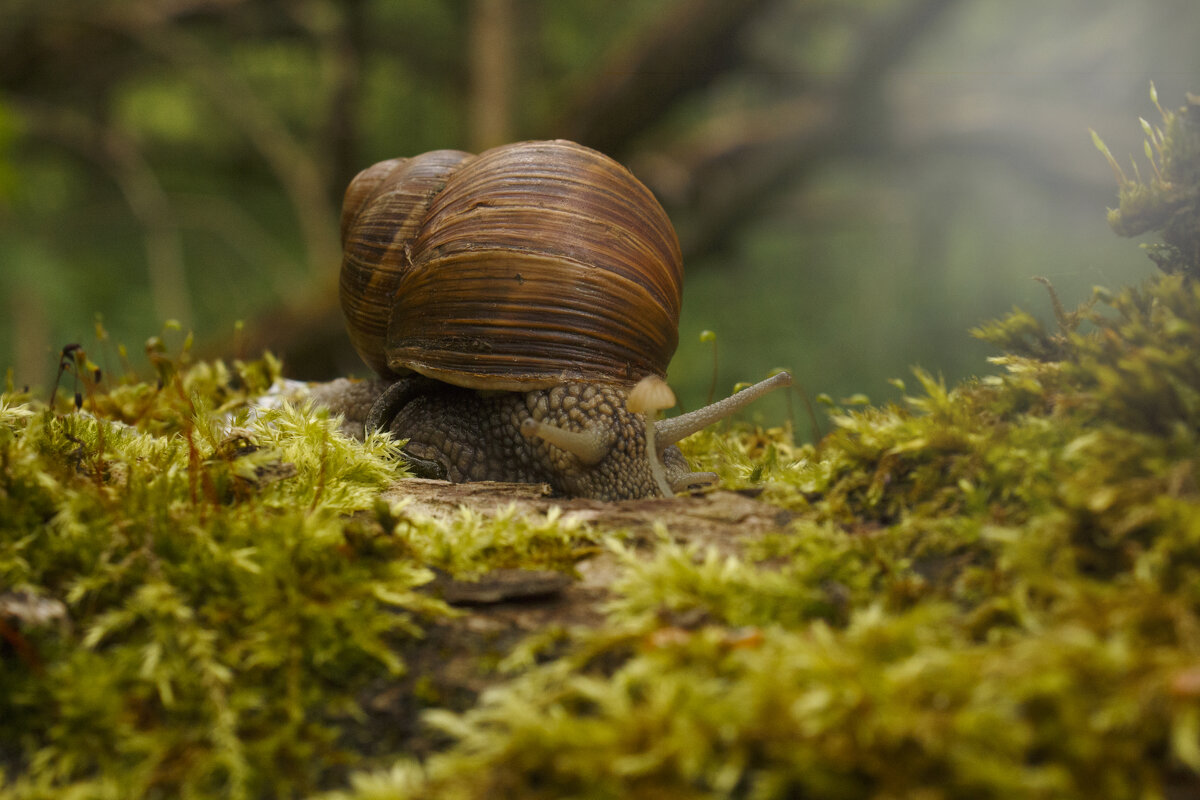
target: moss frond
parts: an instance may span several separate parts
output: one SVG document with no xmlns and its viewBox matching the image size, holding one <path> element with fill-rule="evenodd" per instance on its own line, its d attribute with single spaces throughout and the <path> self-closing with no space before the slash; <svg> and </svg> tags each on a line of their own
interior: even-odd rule
<svg viewBox="0 0 1200 800">
<path fill-rule="evenodd" d="M 1149 255 L 1163 271 L 1184 273 L 1194 278 L 1200 277 L 1200 98 L 1188 94 L 1186 105 L 1176 111 L 1164 109 L 1159 103 L 1152 83 L 1151 97 L 1162 118 L 1163 126 L 1157 129 L 1144 119 L 1139 119 L 1145 138 L 1144 151 L 1152 172 L 1143 180 L 1140 174 L 1133 180 L 1127 179 L 1093 130 L 1092 138 L 1116 172 L 1119 189 L 1119 207 L 1109 211 L 1108 221 L 1111 228 L 1121 236 L 1135 236 L 1154 231 L 1162 232 L 1163 246 L 1152 246 Z"/>
<path fill-rule="evenodd" d="M 175 370 L 168 386 L 123 384 L 109 391 L 94 387 L 84 411 L 57 416 L 35 403 L 0 399 L 0 598 L 24 586 L 63 603 L 67 622 L 52 626 L 5 617 L 5 637 L 0 655 L 0 747 L 10 771 L 6 797 L 112 794 L 130 797 L 161 795 L 250 797 L 308 792 L 323 784 L 353 756 L 340 745 L 341 730 L 357 713 L 358 693 L 367 682 L 404 674 L 396 643 L 421 634 L 421 620 L 443 612 L 440 604 L 412 591 L 432 576 L 421 564 L 355 548 L 346 535 L 347 514 L 370 509 L 378 493 L 398 475 L 385 440 L 351 443 L 326 417 L 288 407 L 243 421 L 238 448 L 225 448 L 234 404 L 225 368 L 214 364 Z M 276 480 L 263 480 L 263 472 L 289 465 Z"/>
<path fill-rule="evenodd" d="M 832 432 L 814 444 L 796 444 L 789 429 L 740 426 L 697 434 L 681 444 L 697 468 L 717 471 L 724 486 L 773 504 L 774 530 L 714 543 L 662 525 L 651 540 L 580 523 L 568 513 L 422 516 L 415 503 L 382 491 L 399 475 L 388 440 L 348 441 L 325 415 L 297 405 L 251 411 L 249 402 L 279 375 L 276 362 L 198 363 L 153 344 L 157 380 L 104 383 L 76 352 L 81 412 L 67 398 L 52 409 L 18 393 L 0 399 L 0 797 L 308 797 L 350 800 L 418 798 L 1129 797 L 1190 796 L 1200 792 L 1200 304 L 1195 226 L 1200 177 L 1195 98 L 1156 127 L 1142 121 L 1153 169 L 1120 176 L 1117 230 L 1163 229 L 1162 272 L 1138 287 L 1102 290 L 1071 312 L 1055 302 L 1056 331 L 1019 310 L 974 332 L 1000 349 L 992 373 L 953 385 L 920 368 L 900 401 L 876 406 L 857 396 L 831 407 Z M 502 567 L 560 569 L 593 555 L 615 576 L 594 628 L 549 627 L 493 658 L 490 688 L 453 709 L 422 688 L 448 664 L 406 661 L 407 646 L 451 616 L 444 605 L 417 590 L 441 570 L 465 581 Z M 371 727 L 370 688 L 425 710 L 421 753 L 406 751 L 407 738 Z M 528 607 L 457 620 L 489 636 Z"/>
<path fill-rule="evenodd" d="M 1136 288 L 1096 292 L 1055 335 L 1042 333 L 1024 313 L 983 328 L 1015 349 L 994 360 L 1001 372 L 953 386 L 922 370 L 904 403 L 834 410 L 834 430 L 816 445 L 794 446 L 786 432 L 742 427 L 685 441 L 727 480 L 787 509 L 793 521 L 733 552 L 677 541 L 665 529 L 651 551 L 610 543 L 622 567 L 603 629 L 558 636 L 549 664 L 524 654 L 516 675 L 464 713 L 430 712 L 426 722 L 453 743 L 421 766 L 402 759 L 391 772 L 361 773 L 343 798 L 487 797 L 499 792 L 525 796 L 678 797 L 872 796 L 1049 797 L 1129 796 L 1200 784 L 1200 592 L 1200 493 L 1195 456 L 1200 440 L 1200 290 L 1183 276 L 1163 274 Z"/>
</svg>

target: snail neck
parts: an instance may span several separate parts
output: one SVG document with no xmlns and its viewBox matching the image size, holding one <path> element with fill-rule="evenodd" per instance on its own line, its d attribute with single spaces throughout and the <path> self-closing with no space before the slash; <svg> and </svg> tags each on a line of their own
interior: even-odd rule
<svg viewBox="0 0 1200 800">
<path fill-rule="evenodd" d="M 387 386 L 367 415 L 367 430 L 384 429 L 409 442 L 404 448 L 418 466 L 430 467 L 425 474 L 443 476 L 453 481 L 491 480 L 548 483 L 559 494 L 608 500 L 663 496 L 716 482 L 713 473 L 693 473 L 674 443 L 703 427 L 728 416 L 768 391 L 790 383 L 790 376 L 783 373 L 709 406 L 665 421 L 654 418 L 664 401 L 633 400 L 636 411 L 630 410 L 631 387 L 616 383 L 571 381 L 544 388 L 522 391 L 480 390 L 449 385 L 421 375 L 408 375 Z"/>
</svg>

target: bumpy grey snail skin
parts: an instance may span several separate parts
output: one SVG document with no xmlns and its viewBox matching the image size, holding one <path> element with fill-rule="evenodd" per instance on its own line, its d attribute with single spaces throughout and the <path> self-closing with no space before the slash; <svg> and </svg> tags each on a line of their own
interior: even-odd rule
<svg viewBox="0 0 1200 800">
<path fill-rule="evenodd" d="M 605 384 L 569 383 L 536 391 L 487 393 L 451 386 L 418 376 L 397 380 L 382 393 L 367 416 L 366 428 L 387 428 L 395 437 L 408 440 L 403 450 L 419 474 L 458 482 L 487 480 L 548 483 L 557 494 L 608 500 L 662 496 L 711 484 L 717 477 L 711 473 L 692 473 L 675 442 L 734 412 L 772 389 L 790 384 L 789 374 L 781 373 L 713 405 L 667 420 L 654 420 L 654 406 L 642 411 L 630 411 L 630 395 L 636 400 L 641 383 L 630 390 Z"/>
<path fill-rule="evenodd" d="M 716 480 L 711 474 L 691 473 L 675 442 L 791 379 L 784 373 L 700 411 L 662 422 L 655 417 L 675 401 L 662 379 L 676 346 L 683 274 L 678 242 L 667 216 L 650 192 L 628 170 L 600 153 L 570 142 L 516 142 L 475 155 L 446 150 L 378 163 L 359 174 L 346 191 L 342 215 L 343 259 L 339 291 L 351 341 L 365 362 L 388 384 L 372 405 L 365 424 L 407 440 L 405 451 L 419 473 L 456 480 L 546 481 L 559 494 L 607 499 L 661 496 Z M 343 405 L 361 403 L 357 393 Z"/>
</svg>

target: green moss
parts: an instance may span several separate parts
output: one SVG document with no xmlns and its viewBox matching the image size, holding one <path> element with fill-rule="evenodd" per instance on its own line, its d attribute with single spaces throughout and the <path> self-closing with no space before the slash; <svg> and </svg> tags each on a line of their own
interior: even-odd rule
<svg viewBox="0 0 1200 800">
<path fill-rule="evenodd" d="M 1162 109 L 1152 85 L 1151 95 L 1163 121 L 1162 127 L 1155 127 L 1143 119 L 1139 120 L 1146 137 L 1144 151 L 1150 170 L 1144 177 L 1134 163 L 1135 178 L 1129 179 L 1098 136 L 1093 132 L 1094 141 L 1108 159 L 1119 184 L 1119 207 L 1109 211 L 1108 222 L 1115 232 L 1123 236 L 1136 236 L 1152 231 L 1162 231 L 1163 242 L 1147 246 L 1148 255 L 1166 272 L 1187 272 L 1193 277 L 1200 277 L 1200 97 L 1188 95 L 1186 105 L 1177 111 Z"/>
<path fill-rule="evenodd" d="M 155 382 L 100 382 L 84 356 L 73 355 L 83 414 L 64 401 L 53 411 L 11 391 L 0 402 L 0 797 L 274 797 L 383 798 L 1166 797 L 1200 793 L 1200 306 L 1200 291 L 1173 214 L 1155 222 L 1182 261 L 1140 286 L 1097 293 L 1074 311 L 1055 306 L 1054 328 L 1019 310 L 973 332 L 998 348 L 994 373 L 952 386 L 922 370 L 902 401 L 876 407 L 856 399 L 832 410 L 832 431 L 816 444 L 796 445 L 787 428 L 730 427 L 701 433 L 683 444 L 696 466 L 778 508 L 775 531 L 712 548 L 687 541 L 691 531 L 662 529 L 648 543 L 572 523 L 556 511 L 542 516 L 461 514 L 449 522 L 423 518 L 408 501 L 382 502 L 378 493 L 398 475 L 387 441 L 350 442 L 320 413 L 289 407 L 249 414 L 245 402 L 268 387 L 279 369 L 269 360 L 230 367 L 161 356 Z M 436 672 L 405 677 L 404 648 L 449 609 L 415 591 L 437 569 L 468 578 L 498 567 L 569 568 L 599 550 L 618 564 L 599 627 L 547 630 L 509 651 L 491 689 L 452 714 Z M 408 690 L 440 749 L 417 760 L 399 736 L 371 736 L 365 691 L 383 685 Z M 1181 198 L 1200 184 L 1185 109 L 1152 133 L 1157 171 Z M 1121 215 L 1153 215 L 1166 189 L 1122 186 Z"/>
<path fill-rule="evenodd" d="M 490 570 L 508 568 L 568 570 L 581 558 L 595 553 L 598 537 L 594 531 L 579 521 L 562 521 L 560 508 L 554 507 L 544 515 L 518 514 L 514 505 L 493 516 L 483 515 L 463 506 L 453 520 L 438 524 L 422 517 L 410 518 L 405 513 L 406 504 L 402 501 L 390 509 L 390 513 L 399 517 L 392 529 L 397 539 L 405 544 L 409 554 L 425 564 L 445 571 L 457 577 L 468 579 Z"/>
<path fill-rule="evenodd" d="M 1045 333 L 1022 313 L 980 329 L 985 337 L 1032 343 L 996 360 L 1005 372 L 950 388 L 918 371 L 919 392 L 897 405 L 838 413 L 835 430 L 816 446 L 795 447 L 784 433 L 745 428 L 702 436 L 708 460 L 727 460 L 725 478 L 758 488 L 796 515 L 790 526 L 747 545 L 738 557 L 675 542 L 665 531 L 650 555 L 611 544 L 624 566 L 603 629 L 569 635 L 565 653 L 540 666 L 530 652 L 509 661 L 514 676 L 466 713 L 429 712 L 426 721 L 454 743 L 421 765 L 401 759 L 389 771 L 357 773 L 343 798 L 615 797 L 1143 797 L 1196 789 L 1200 765 L 1200 493 L 1195 456 L 1200 450 L 1200 377 L 1193 354 L 1200 351 L 1200 290 L 1181 275 L 1163 275 L 1136 289 L 1100 295 L 1073 313 L 1091 332 Z"/>
<path fill-rule="evenodd" d="M 6 397 L 0 403 L 0 583 L 9 598 L 25 593 L 63 603 L 63 623 L 46 625 L 7 615 L 0 669 L 0 757 L 10 779 L 4 796 L 232 796 L 293 795 L 313 790 L 355 760 L 340 744 L 340 729 L 359 714 L 356 694 L 368 680 L 404 673 L 395 642 L 419 634 L 419 621 L 442 606 L 411 591 L 430 577 L 421 565 L 354 549 L 344 535 L 344 514 L 371 507 L 380 490 L 398 476 L 388 441 L 353 442 L 339 435 L 335 421 L 287 406 L 248 418 L 244 407 L 230 419 L 231 396 L 223 364 L 200 364 L 182 370 L 162 389 L 127 381 L 111 392 L 90 385 L 83 413 L 55 416 L 43 406 Z M 235 421 L 242 425 L 235 437 L 223 433 Z"/>
<path fill-rule="evenodd" d="M 452 614 L 444 604 L 414 590 L 434 578 L 433 567 L 467 579 L 497 567 L 548 567 L 567 571 L 598 543 L 594 531 L 563 521 L 557 508 L 539 518 L 504 512 L 493 518 L 463 510 L 453 521 L 439 521 L 410 513 L 407 502 L 383 502 L 381 492 L 403 475 L 394 441 L 376 434 L 363 443 L 345 438 L 328 414 L 286 403 L 252 404 L 279 376 L 279 364 L 269 357 L 252 363 L 193 362 L 186 347 L 171 357 L 156 338 L 148 348 L 157 378 L 150 383 L 130 374 L 106 379 L 80 349 L 65 355 L 66 386 L 77 385 L 77 411 L 68 392 L 61 393 L 54 409 L 18 392 L 0 393 L 0 686 L 0 797 L 120 796 L 297 797 L 340 782 L 350 767 L 372 763 L 361 749 L 367 689 L 407 675 L 402 652 L 429 621 Z M 49 623 L 18 609 L 31 603 L 59 609 Z"/>
<path fill-rule="evenodd" d="M 951 387 L 926 372 L 916 371 L 917 390 L 897 404 L 834 409 L 834 430 L 816 445 L 795 446 L 786 429 L 737 428 L 703 433 L 684 445 L 693 461 L 719 472 L 725 485 L 751 490 L 792 513 L 793 522 L 731 554 L 676 542 L 666 530 L 650 554 L 612 545 L 623 565 L 605 628 L 554 639 L 559 656 L 542 665 L 528 652 L 510 661 L 513 677 L 464 714 L 430 713 L 427 721 L 454 744 L 421 764 L 400 758 L 391 770 L 358 773 L 340 798 L 627 797 L 1152 797 L 1200 792 L 1200 360 L 1200 290 L 1188 267 L 1114 293 L 1102 290 L 1073 312 L 1056 307 L 1056 331 L 1019 310 L 974 332 L 1000 347 L 999 372 Z M 1184 130 L 1169 122 L 1161 143 L 1178 171 L 1188 146 L 1172 143 Z"/>
</svg>

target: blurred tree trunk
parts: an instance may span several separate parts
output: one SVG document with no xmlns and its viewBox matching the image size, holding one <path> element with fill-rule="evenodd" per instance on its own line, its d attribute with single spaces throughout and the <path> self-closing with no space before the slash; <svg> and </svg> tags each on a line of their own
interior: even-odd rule
<svg viewBox="0 0 1200 800">
<path fill-rule="evenodd" d="M 511 136 L 513 87 L 515 72 L 513 39 L 514 35 L 514 0 L 474 0 L 470 11 L 469 62 L 470 77 L 469 120 L 469 149 L 476 152 L 508 142 Z"/>
<path fill-rule="evenodd" d="M 342 0 L 342 23 L 329 46 L 334 61 L 335 83 L 329 106 L 325 134 L 326 148 L 330 158 L 329 179 L 329 196 L 338 206 L 345 187 L 360 168 L 357 145 L 360 138 L 359 121 L 359 106 L 361 98 L 363 56 L 367 48 L 367 5 L 365 0 Z"/>
<path fill-rule="evenodd" d="M 13 370 L 18 390 L 27 385 L 38 390 L 47 390 L 52 377 L 51 365 L 53 361 L 50 339 L 50 328 L 44 304 L 37 287 L 17 282 L 10 298 L 8 311 L 10 323 L 18 334 L 15 338 L 15 348 Z"/>
</svg>

